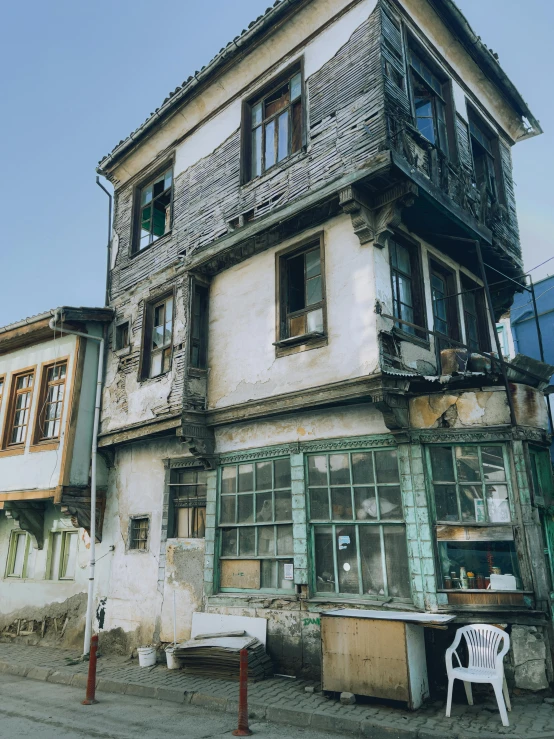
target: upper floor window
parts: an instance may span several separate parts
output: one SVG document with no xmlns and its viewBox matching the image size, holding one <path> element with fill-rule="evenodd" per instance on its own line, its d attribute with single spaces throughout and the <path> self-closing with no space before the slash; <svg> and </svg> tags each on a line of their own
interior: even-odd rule
<svg viewBox="0 0 554 739">
<path fill-rule="evenodd" d="M 410 54 L 411 79 L 414 104 L 416 125 L 421 134 L 431 143 L 444 153 L 448 154 L 447 111 L 447 99 L 446 84 L 441 82 L 419 55 L 411 49 Z"/>
<path fill-rule="evenodd" d="M 1 407 L 2 399 L 3 395 L 5 379 L 3 376 L 0 376 L 0 409 Z"/>
<path fill-rule="evenodd" d="M 36 441 L 52 440 L 60 438 L 60 432 L 67 368 L 67 361 L 44 367 L 41 382 L 37 419 L 37 428 L 35 436 Z"/>
<path fill-rule="evenodd" d="M 11 385 L 10 400 L 5 431 L 4 442 L 4 446 L 23 446 L 25 442 L 30 418 L 30 413 L 34 379 L 34 370 L 30 370 L 19 374 L 14 375 Z"/>
<path fill-rule="evenodd" d="M 457 303 L 457 286 L 455 274 L 438 262 L 431 260 L 430 265 L 431 288 L 433 311 L 434 331 L 459 342 L 459 329 Z M 437 338 L 437 350 L 447 349 L 453 346 L 449 341 Z"/>
<path fill-rule="evenodd" d="M 129 321 L 126 321 L 119 324 L 115 328 L 115 350 L 118 351 L 127 348 L 130 344 L 129 325 Z"/>
<path fill-rule="evenodd" d="M 171 210 L 173 190 L 173 171 L 170 167 L 139 188 L 137 197 L 138 203 L 138 213 L 137 238 L 134 245 L 134 251 L 139 251 L 153 243 L 162 236 L 169 232 L 171 225 Z"/>
<path fill-rule="evenodd" d="M 29 554 L 30 542 L 30 535 L 24 531 L 19 530 L 11 531 L 8 550 L 8 556 L 5 573 L 7 577 L 11 577 L 24 579 L 27 575 L 27 563 Z"/>
<path fill-rule="evenodd" d="M 389 239 L 389 246 L 393 301 L 393 314 L 403 321 L 420 326 L 425 325 L 419 263 L 416 249 Z M 406 333 L 426 339 L 426 334 L 405 323 L 398 321 L 397 328 Z"/>
<path fill-rule="evenodd" d="M 208 287 L 200 284 L 194 281 L 192 291 L 192 306 L 191 327 L 190 350 L 190 362 L 192 367 L 199 369 L 207 369 L 207 363 L 208 323 Z"/>
<path fill-rule="evenodd" d="M 53 580 L 74 580 L 77 561 L 78 541 L 78 531 L 72 530 L 70 531 L 57 531 L 51 532 L 50 536 L 48 558 L 49 556 L 49 565 L 47 568 L 47 578 Z"/>
<path fill-rule="evenodd" d="M 147 306 L 145 318 L 146 322 L 144 337 L 144 350 L 142 370 L 142 378 L 148 377 L 152 378 L 168 372 L 171 368 L 173 335 L 173 307 L 174 303 L 173 294 Z"/>
<path fill-rule="evenodd" d="M 303 111 L 302 76 L 299 70 L 293 74 L 272 85 L 246 106 L 246 158 L 248 165 L 246 169 L 246 179 L 253 179 L 301 149 L 302 145 L 302 127 Z"/>
<path fill-rule="evenodd" d="M 471 113 L 469 117 L 469 126 L 475 177 L 477 187 L 481 192 L 485 192 L 492 200 L 498 200 L 500 192 L 498 185 L 499 179 L 498 144 L 497 138 L 492 132 L 477 116 Z"/>
<path fill-rule="evenodd" d="M 466 334 L 466 343 L 470 351 L 475 352 L 487 352 L 491 350 L 490 341 L 490 336 L 487 317 L 487 312 L 482 288 L 464 276 L 461 276 L 462 290 L 463 288 L 462 298 L 464 314 L 464 322 Z"/>
<path fill-rule="evenodd" d="M 325 305 L 323 261 L 321 244 L 317 243 L 294 252 L 284 254 L 279 258 L 280 312 L 280 331 L 279 340 L 296 339 L 309 335 L 322 336 L 325 331 Z"/>
</svg>

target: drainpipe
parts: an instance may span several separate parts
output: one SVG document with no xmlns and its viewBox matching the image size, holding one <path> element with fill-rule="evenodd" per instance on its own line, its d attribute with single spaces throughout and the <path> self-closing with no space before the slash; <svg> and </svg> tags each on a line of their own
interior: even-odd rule
<svg viewBox="0 0 554 739">
<path fill-rule="evenodd" d="M 92 632 L 92 615 L 94 591 L 95 567 L 96 519 L 96 472 L 97 450 L 97 439 L 99 426 L 102 384 L 103 378 L 104 337 L 97 337 L 77 331 L 66 329 L 55 324 L 61 316 L 57 309 L 48 325 L 53 331 L 82 337 L 99 342 L 99 347 L 97 377 L 91 452 L 91 492 L 90 515 L 90 539 L 89 562 L 89 577 L 85 628 L 84 649 L 83 654 L 87 655 L 90 650 L 90 644 Z M 61 317 L 63 322 L 63 314 Z"/>
<path fill-rule="evenodd" d="M 108 231 L 107 254 L 106 282 L 105 299 L 105 306 L 109 306 L 110 292 L 110 280 L 111 258 L 111 246 L 112 224 L 112 210 L 113 196 L 100 181 L 99 175 L 96 178 L 96 183 L 105 193 L 109 199 L 108 222 Z"/>
</svg>

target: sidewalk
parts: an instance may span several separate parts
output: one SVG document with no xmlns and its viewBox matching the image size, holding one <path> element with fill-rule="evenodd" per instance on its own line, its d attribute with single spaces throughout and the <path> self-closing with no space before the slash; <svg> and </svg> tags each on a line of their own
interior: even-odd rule
<svg viewBox="0 0 554 739">
<path fill-rule="evenodd" d="M 485 703 L 471 707 L 464 704 L 454 704 L 452 719 L 446 719 L 442 702 L 431 703 L 415 712 L 374 704 L 342 706 L 338 701 L 326 699 L 321 693 L 305 691 L 314 683 L 283 678 L 275 678 L 249 685 L 249 712 L 251 717 L 280 723 L 377 739 L 500 739 L 507 736 L 517 739 L 554 739 L 554 705 L 530 696 L 512 698 L 513 710 L 509 715 L 511 726 L 503 728 L 493 697 Z M 98 662 L 97 679 L 97 698 L 102 701 L 102 692 L 120 693 L 164 701 L 181 702 L 236 714 L 238 706 L 238 682 L 188 676 L 180 671 L 168 671 L 164 664 L 151 668 L 140 668 L 137 660 L 120 657 L 101 657 Z M 60 649 L 0 643 L 0 672 L 46 681 L 85 688 L 88 663 L 68 664 L 68 660 L 79 657 L 78 652 Z"/>
</svg>

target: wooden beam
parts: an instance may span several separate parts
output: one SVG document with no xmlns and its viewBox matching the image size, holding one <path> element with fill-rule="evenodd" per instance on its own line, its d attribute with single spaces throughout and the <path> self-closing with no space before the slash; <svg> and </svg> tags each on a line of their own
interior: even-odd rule
<svg viewBox="0 0 554 739">
<path fill-rule="evenodd" d="M 54 499 L 56 495 L 56 488 L 44 490 L 33 490 L 13 491 L 0 493 L 0 502 L 23 501 L 21 500 L 30 501 L 37 500 Z"/>
</svg>

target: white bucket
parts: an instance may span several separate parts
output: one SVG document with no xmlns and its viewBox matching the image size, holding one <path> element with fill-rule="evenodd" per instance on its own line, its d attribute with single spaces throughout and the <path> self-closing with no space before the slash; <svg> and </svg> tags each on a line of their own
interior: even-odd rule
<svg viewBox="0 0 554 739">
<path fill-rule="evenodd" d="M 142 647 L 138 649 L 139 663 L 140 667 L 150 667 L 156 665 L 156 651 L 154 647 Z"/>
<path fill-rule="evenodd" d="M 175 647 L 166 647 L 165 651 L 167 662 L 167 668 L 171 670 L 174 669 L 181 669 L 181 662 L 179 658 L 175 654 Z"/>
</svg>

